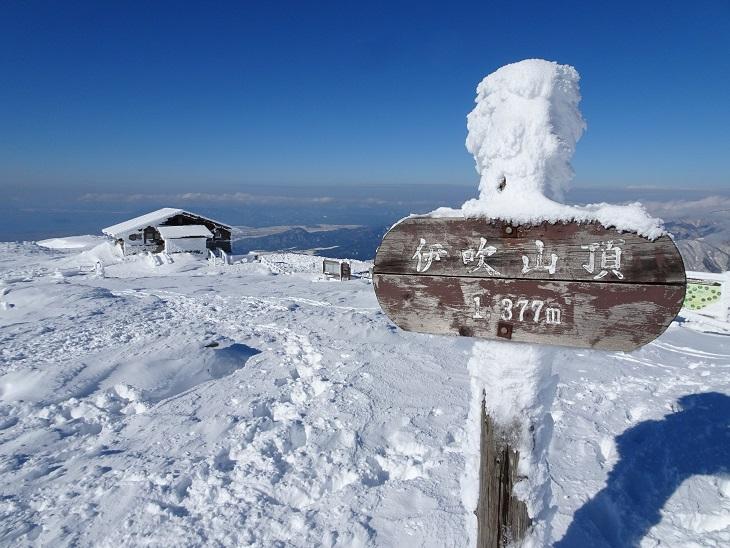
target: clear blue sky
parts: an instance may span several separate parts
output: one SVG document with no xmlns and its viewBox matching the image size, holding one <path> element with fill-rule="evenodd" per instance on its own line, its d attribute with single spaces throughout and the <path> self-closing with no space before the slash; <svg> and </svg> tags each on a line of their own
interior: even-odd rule
<svg viewBox="0 0 730 548">
<path fill-rule="evenodd" d="M 466 114 L 472 109 L 476 83 L 499 66 L 525 58 L 538 57 L 574 65 L 582 75 L 582 109 L 589 127 L 575 154 L 576 185 L 651 185 L 730 187 L 730 3 L 726 0 L 599 2 L 525 1 L 439 2 L 254 2 L 100 2 L 5 0 L 0 5 L 0 186 L 68 188 L 122 184 L 131 189 L 245 188 L 246 184 L 476 183 L 473 161 L 464 148 Z"/>
</svg>

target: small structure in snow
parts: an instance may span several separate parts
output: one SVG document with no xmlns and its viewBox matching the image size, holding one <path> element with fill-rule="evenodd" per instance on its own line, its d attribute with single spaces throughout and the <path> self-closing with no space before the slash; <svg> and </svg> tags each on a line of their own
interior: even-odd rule
<svg viewBox="0 0 730 548">
<path fill-rule="evenodd" d="M 208 249 L 221 249 L 229 254 L 231 250 L 231 226 L 181 209 L 171 208 L 163 208 L 103 229 L 103 233 L 112 238 L 120 245 L 125 255 L 133 254 L 147 251 L 155 253 L 163 251 L 167 253 L 188 252 L 205 254 Z"/>
<path fill-rule="evenodd" d="M 351 279 L 351 268 L 349 262 L 336 260 L 324 259 L 323 262 L 323 274 L 328 277 L 337 277 L 340 281 L 349 280 Z"/>
</svg>

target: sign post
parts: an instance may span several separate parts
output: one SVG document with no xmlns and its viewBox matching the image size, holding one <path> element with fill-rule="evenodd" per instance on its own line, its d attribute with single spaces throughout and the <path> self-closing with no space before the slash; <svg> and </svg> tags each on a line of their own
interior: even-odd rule
<svg viewBox="0 0 730 548">
<path fill-rule="evenodd" d="M 679 312 L 685 297 L 686 280 L 683 262 L 674 242 L 666 235 L 653 240 L 593 223 L 542 224 L 526 226 L 482 219 L 423 217 L 406 218 L 386 234 L 376 254 L 372 277 L 378 301 L 386 314 L 402 329 L 427 333 L 476 337 L 485 339 L 626 351 L 634 350 L 660 336 Z M 513 495 L 520 455 L 514 444 L 515 432 L 486 414 L 484 396 L 480 394 L 479 466 L 476 543 L 479 548 L 496 548 L 520 541 L 532 523 L 526 504 Z M 523 358 L 525 371 L 542 367 L 532 357 Z"/>
<path fill-rule="evenodd" d="M 395 225 L 385 236 L 375 257 L 373 282 L 380 307 L 402 329 L 427 333 L 476 337 L 467 366 L 470 378 L 471 401 L 463 448 L 465 466 L 461 491 L 469 539 L 481 548 L 521 544 L 523 537 L 532 545 L 551 544 L 552 497 L 548 458 L 553 422 L 550 413 L 557 385 L 550 345 L 631 351 L 655 339 L 667 328 L 682 306 L 686 283 L 683 262 L 673 242 L 639 204 L 571 206 L 559 203 L 574 173 L 569 161 L 586 126 L 578 107 L 580 101 L 579 74 L 573 67 L 539 59 L 528 59 L 499 68 L 478 83 L 474 109 L 468 114 L 466 148 L 473 155 L 479 178 L 479 197 L 465 202 L 460 209 L 439 208 L 430 216 L 410 217 Z M 470 513 L 476 507 L 477 521 Z"/>
</svg>

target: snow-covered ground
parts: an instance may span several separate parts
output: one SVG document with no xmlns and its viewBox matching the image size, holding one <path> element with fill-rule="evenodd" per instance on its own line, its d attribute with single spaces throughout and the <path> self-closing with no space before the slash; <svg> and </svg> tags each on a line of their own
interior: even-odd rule
<svg viewBox="0 0 730 548">
<path fill-rule="evenodd" d="M 50 249 L 67 250 L 86 250 L 95 247 L 108 239 L 106 236 L 86 235 L 82 236 L 76 236 L 61 238 L 52 238 L 35 242 L 40 246 Z"/>
<path fill-rule="evenodd" d="M 462 447 L 470 398 L 467 364 L 474 340 L 401 332 L 381 313 L 367 277 L 347 282 L 327 281 L 319 273 L 322 259 L 290 254 L 266 255 L 261 262 L 212 267 L 193 256 L 178 255 L 158 267 L 147 257 L 123 261 L 107 248 L 52 250 L 30 243 L 0 243 L 0 545 L 62 545 L 466 546 L 467 535 L 459 483 L 464 467 Z M 730 542 L 730 335 L 721 323 L 703 323 L 697 314 L 686 313 L 655 342 L 632 354 L 565 349 L 557 351 L 552 369 L 560 376 L 553 411 L 555 430 L 549 458 L 554 514 L 552 537 L 561 546 L 620 546 L 641 541 L 642 546 L 727 546 Z M 91 268 L 98 257 L 106 263 L 104 279 Z M 356 263 L 353 273 L 367 271 L 367 263 Z"/>
</svg>

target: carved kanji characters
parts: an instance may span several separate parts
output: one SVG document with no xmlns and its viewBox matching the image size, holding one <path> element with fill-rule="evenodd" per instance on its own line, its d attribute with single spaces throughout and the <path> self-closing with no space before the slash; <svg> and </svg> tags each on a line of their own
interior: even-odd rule
<svg viewBox="0 0 730 548">
<path fill-rule="evenodd" d="M 479 270 L 484 270 L 490 275 L 501 275 L 498 271 L 486 263 L 486 258 L 495 254 L 497 250 L 494 246 L 487 246 L 487 240 L 481 236 L 480 241 L 480 245 L 477 251 L 472 248 L 470 248 L 461 252 L 462 260 L 465 265 L 473 263 L 474 261 L 478 259 L 478 263 L 470 272 L 475 272 Z"/>
<path fill-rule="evenodd" d="M 522 271 L 523 274 L 533 271 L 546 271 L 550 274 L 555 274 L 558 258 L 558 257 L 555 253 L 551 253 L 551 260 L 550 264 L 544 265 L 544 243 L 540 240 L 536 240 L 535 244 L 537 248 L 537 254 L 535 258 L 535 265 L 530 267 L 530 260 L 528 256 L 524 255 L 522 257 L 523 266 Z"/>
<path fill-rule="evenodd" d="M 596 252 L 600 249 L 601 253 L 600 260 L 600 272 L 593 277 L 597 280 L 603 278 L 611 272 L 619 279 L 624 279 L 624 275 L 621 271 L 621 259 L 622 251 L 621 246 L 625 240 L 610 240 L 604 243 L 593 243 L 586 245 L 582 245 L 581 248 L 588 250 L 589 254 L 588 264 L 581 265 L 590 274 L 594 273 L 596 269 Z"/>
<path fill-rule="evenodd" d="M 413 259 L 417 259 L 416 271 L 420 273 L 428 271 L 431 266 L 433 261 L 440 261 L 442 257 L 448 256 L 448 253 L 441 244 L 431 244 L 427 246 L 426 239 L 420 238 L 419 244 L 412 258 Z M 426 251 L 423 250 L 427 247 Z"/>
</svg>

